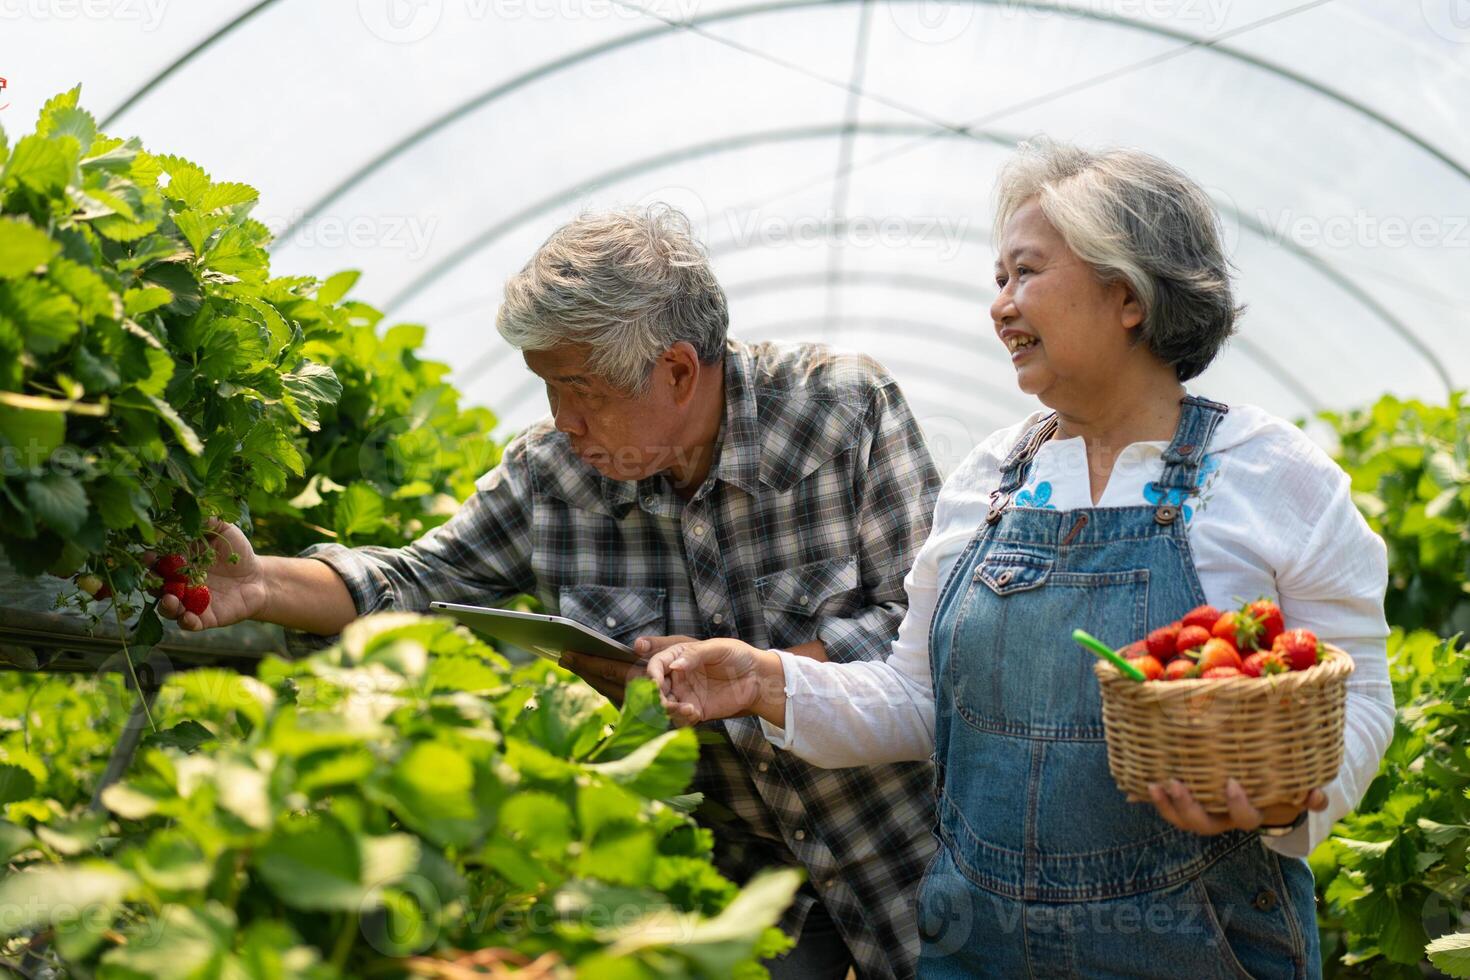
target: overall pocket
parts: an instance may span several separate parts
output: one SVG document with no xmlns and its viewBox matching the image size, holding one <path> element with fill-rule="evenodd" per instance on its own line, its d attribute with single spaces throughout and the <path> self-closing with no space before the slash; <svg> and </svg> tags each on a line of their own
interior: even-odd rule
<svg viewBox="0 0 1470 980">
<path fill-rule="evenodd" d="M 947 678 L 956 713 L 975 728 L 1005 734 L 1058 738 L 1102 739 L 1101 700 L 1090 656 L 1071 639 L 1072 630 L 1081 627 L 1116 648 L 1142 635 L 1146 620 L 1149 574 L 1147 568 L 1099 572 L 1076 572 L 1057 567 L 1052 556 L 1036 551 L 997 550 L 978 562 L 956 613 L 950 637 Z"/>
</svg>

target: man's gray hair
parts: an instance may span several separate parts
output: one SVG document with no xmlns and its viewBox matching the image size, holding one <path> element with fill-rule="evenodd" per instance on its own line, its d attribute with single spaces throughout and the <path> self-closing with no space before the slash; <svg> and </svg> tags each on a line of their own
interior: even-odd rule
<svg viewBox="0 0 1470 980">
<path fill-rule="evenodd" d="M 680 341 L 691 343 L 705 365 L 723 358 L 729 321 L 725 295 L 709 265 L 707 254 L 693 236 L 686 215 L 669 205 L 658 205 L 584 214 L 555 231 L 520 271 L 506 283 L 496 327 L 507 342 L 522 351 L 543 351 L 567 343 L 588 347 L 588 368 L 617 389 L 641 393 L 659 356 Z"/>
<path fill-rule="evenodd" d="M 997 179 L 995 225 L 997 237 L 1011 217 L 1032 197 L 1075 254 L 1089 264 L 1104 282 L 1124 280 L 1140 300 L 1145 314 L 1137 337 L 1157 356 L 1174 366 L 1181 382 L 1203 373 L 1232 334 L 1243 307 L 1234 303 L 1230 264 L 1223 250 L 1218 212 L 1206 192 L 1182 171 L 1144 151 L 1122 148 L 1093 152 L 1043 136 L 1021 143 Z"/>
</svg>

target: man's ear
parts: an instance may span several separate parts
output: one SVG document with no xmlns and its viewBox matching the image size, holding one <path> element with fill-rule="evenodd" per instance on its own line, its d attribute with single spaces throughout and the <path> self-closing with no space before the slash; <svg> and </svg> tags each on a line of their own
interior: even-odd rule
<svg viewBox="0 0 1470 980">
<path fill-rule="evenodd" d="M 676 405 L 683 407 L 694 397 L 703 366 L 693 345 L 681 340 L 664 353 L 661 358 L 667 367 L 666 381 L 671 387 L 670 396 Z"/>
</svg>

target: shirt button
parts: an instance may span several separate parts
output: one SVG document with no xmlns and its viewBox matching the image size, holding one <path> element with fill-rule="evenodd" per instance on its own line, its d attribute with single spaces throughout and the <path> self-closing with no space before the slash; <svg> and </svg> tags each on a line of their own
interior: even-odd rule
<svg viewBox="0 0 1470 980">
<path fill-rule="evenodd" d="M 763 773 L 769 771 L 769 763 L 763 761 L 758 764 L 758 771 Z"/>
<path fill-rule="evenodd" d="M 809 605 L 810 597 L 806 595 L 802 595 L 799 600 L 800 605 L 805 606 Z"/>
<path fill-rule="evenodd" d="M 823 888 L 830 889 L 836 884 L 836 878 L 827 878 L 822 884 Z"/>
<path fill-rule="evenodd" d="M 1266 889 L 1258 893 L 1255 897 L 1252 903 L 1257 910 L 1264 912 L 1270 912 L 1277 906 L 1277 897 L 1273 890 Z"/>
<path fill-rule="evenodd" d="M 795 840 L 799 841 L 803 841 L 806 836 L 804 830 L 799 829 L 794 832 L 794 836 Z"/>
<path fill-rule="evenodd" d="M 611 628 L 617 626 L 617 620 L 613 617 L 607 617 L 607 619 L 605 620 L 607 627 Z"/>
<path fill-rule="evenodd" d="M 644 504 L 646 508 L 653 508 L 657 502 L 655 497 L 649 496 L 644 498 Z"/>
<path fill-rule="evenodd" d="M 717 613 L 712 617 L 712 621 L 715 625 L 719 625 L 724 622 L 724 618 L 723 614 Z"/>
<path fill-rule="evenodd" d="M 706 529 L 703 525 L 699 525 L 694 528 L 694 533 L 696 537 L 703 537 L 705 533 Z"/>
</svg>

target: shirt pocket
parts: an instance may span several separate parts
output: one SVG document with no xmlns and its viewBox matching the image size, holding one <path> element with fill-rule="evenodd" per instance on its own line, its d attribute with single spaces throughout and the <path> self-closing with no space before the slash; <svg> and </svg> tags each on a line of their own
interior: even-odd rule
<svg viewBox="0 0 1470 980">
<path fill-rule="evenodd" d="M 862 602 L 856 555 L 851 555 L 813 562 L 760 577 L 756 581 L 756 589 L 770 633 L 772 646 L 784 648 L 817 640 L 817 627 L 821 618 L 847 616 L 856 612 Z"/>
<path fill-rule="evenodd" d="M 664 635 L 666 614 L 666 590 L 660 588 L 589 585 L 562 586 L 559 591 L 560 615 L 580 623 L 630 646 L 638 637 Z"/>
</svg>

